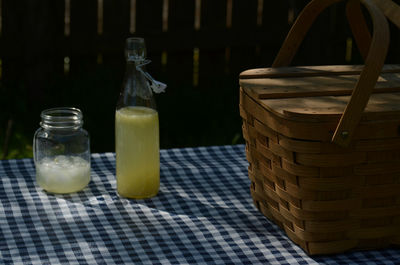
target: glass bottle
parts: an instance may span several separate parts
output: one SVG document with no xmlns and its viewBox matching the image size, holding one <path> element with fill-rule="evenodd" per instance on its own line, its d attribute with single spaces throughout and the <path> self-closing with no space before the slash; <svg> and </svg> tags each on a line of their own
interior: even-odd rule
<svg viewBox="0 0 400 265">
<path fill-rule="evenodd" d="M 144 39 L 140 38 L 128 38 L 126 42 L 126 47 L 125 51 L 126 59 L 126 71 L 120 96 L 116 109 L 115 120 L 116 164 L 116 170 L 117 190 L 120 195 L 124 197 L 138 199 L 149 198 L 154 196 L 158 193 L 160 181 L 159 137 L 159 126 L 158 115 L 152 91 L 147 81 L 143 67 L 146 62 L 146 49 Z"/>
<path fill-rule="evenodd" d="M 90 181 L 90 138 L 88 132 L 82 128 L 83 122 L 83 117 L 82 112 L 77 108 L 55 108 L 42 111 L 41 116 L 40 128 L 35 132 L 33 144 L 33 152 L 36 171 L 36 180 L 40 187 L 49 192 L 56 193 L 69 193 L 76 192 L 84 188 Z"/>
</svg>

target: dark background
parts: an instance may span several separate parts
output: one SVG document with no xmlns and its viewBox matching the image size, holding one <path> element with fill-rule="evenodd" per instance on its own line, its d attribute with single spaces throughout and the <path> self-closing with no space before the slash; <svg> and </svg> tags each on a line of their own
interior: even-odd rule
<svg viewBox="0 0 400 265">
<path fill-rule="evenodd" d="M 125 69 L 124 52 L 125 38 L 133 36 L 145 37 L 149 57 L 153 63 L 147 67 L 153 77 L 168 84 L 167 93 L 156 95 L 160 120 L 161 148 L 242 143 L 241 124 L 238 108 L 238 74 L 245 69 L 270 66 L 295 18 L 309 0 L 286 0 L 278 1 L 256 0 L 1 0 L 0 69 L 0 158 L 32 157 L 32 140 L 35 130 L 39 127 L 40 113 L 43 109 L 62 106 L 72 106 L 82 109 L 84 116 L 84 127 L 91 134 L 92 152 L 114 152 L 114 112 Z M 340 3 L 325 11 L 317 20 L 301 46 L 292 65 L 355 64 L 362 64 L 362 60 L 351 37 L 351 33 L 346 20 L 344 3 Z M 400 30 L 391 25 L 391 42 L 387 63 L 400 63 Z"/>
</svg>

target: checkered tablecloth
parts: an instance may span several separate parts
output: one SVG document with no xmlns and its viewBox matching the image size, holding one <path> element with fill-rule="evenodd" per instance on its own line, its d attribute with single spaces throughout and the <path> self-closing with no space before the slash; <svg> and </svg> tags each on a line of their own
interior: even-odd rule
<svg viewBox="0 0 400 265">
<path fill-rule="evenodd" d="M 146 200 L 131 200 L 120 198 L 116 192 L 115 167 L 115 157 L 113 153 L 92 154 L 92 179 L 88 187 L 81 192 L 69 195 L 54 195 L 43 192 L 35 183 L 35 173 L 33 161 L 29 159 L 0 161 L 0 264 L 137 264 L 141 263 L 162 264 L 361 264 L 400 264 L 400 249 L 388 249 L 376 251 L 353 252 L 346 254 L 315 257 L 310 257 L 288 239 L 282 231 L 259 213 L 253 205 L 249 190 L 249 182 L 247 174 L 247 164 L 243 145 L 214 147 L 161 150 L 161 185 L 159 194 L 154 198 Z"/>
</svg>

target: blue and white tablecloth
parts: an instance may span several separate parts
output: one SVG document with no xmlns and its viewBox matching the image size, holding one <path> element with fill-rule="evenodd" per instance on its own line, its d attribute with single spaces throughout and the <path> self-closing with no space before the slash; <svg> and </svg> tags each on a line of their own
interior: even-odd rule
<svg viewBox="0 0 400 265">
<path fill-rule="evenodd" d="M 81 192 L 70 195 L 54 195 L 43 192 L 35 183 L 35 173 L 33 161 L 29 159 L 0 161 L 0 264 L 7 264 L 208 264 L 400 264 L 400 250 L 395 248 L 376 251 L 361 251 L 338 255 L 309 257 L 297 246 L 290 241 L 280 229 L 261 215 L 253 205 L 250 193 L 246 159 L 243 145 L 161 150 L 161 185 L 159 194 L 154 198 L 146 200 L 131 200 L 120 198 L 116 192 L 115 167 L 115 157 L 113 153 L 92 154 L 92 179 L 88 187 Z"/>
</svg>

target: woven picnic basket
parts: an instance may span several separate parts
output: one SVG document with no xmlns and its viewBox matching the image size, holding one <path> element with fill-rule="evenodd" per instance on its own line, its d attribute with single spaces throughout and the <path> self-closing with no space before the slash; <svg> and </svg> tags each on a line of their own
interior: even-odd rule
<svg viewBox="0 0 400 265">
<path fill-rule="evenodd" d="M 243 133 L 246 143 L 246 150 L 249 167 L 250 188 L 254 203 L 265 216 L 280 226 L 292 240 L 310 254 L 321 254 L 338 253 L 354 249 L 369 249 L 400 245 L 400 65 L 384 65 L 389 42 L 389 30 L 386 16 L 396 25 L 400 25 L 400 7 L 388 0 L 351 0 L 346 3 L 346 14 L 358 47 L 365 61 L 365 66 L 330 66 L 288 67 L 308 29 L 321 11 L 340 0 L 312 0 L 298 17 L 281 48 L 271 68 L 247 70 L 240 74 L 240 113 L 243 120 Z M 372 18 L 373 34 L 371 36 L 359 5 L 364 5 Z"/>
</svg>

